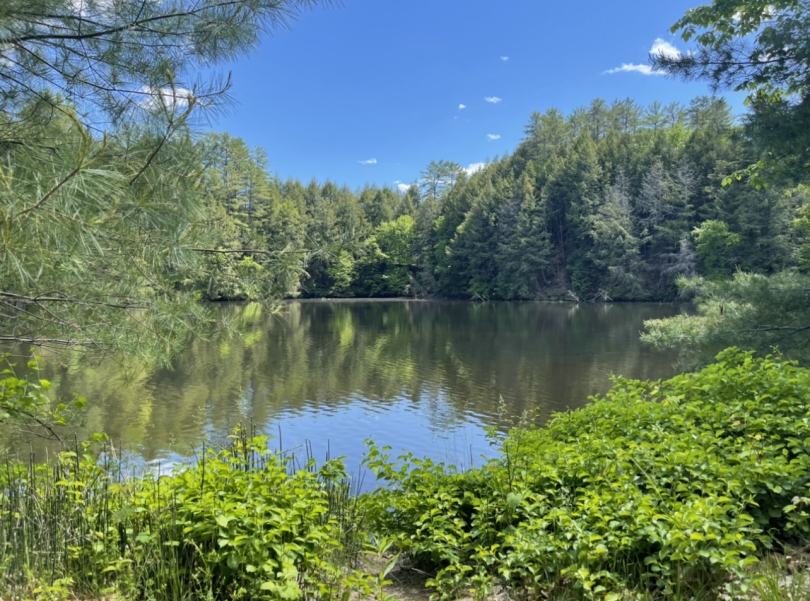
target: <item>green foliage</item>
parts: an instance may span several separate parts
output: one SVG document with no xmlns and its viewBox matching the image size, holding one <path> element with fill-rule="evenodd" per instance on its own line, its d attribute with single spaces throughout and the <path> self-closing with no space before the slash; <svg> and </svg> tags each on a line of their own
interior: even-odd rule
<svg viewBox="0 0 810 601">
<path fill-rule="evenodd" d="M 639 238 L 634 235 L 630 202 L 626 186 L 626 180 L 620 178 L 616 185 L 610 188 L 603 203 L 592 220 L 591 229 L 592 245 L 590 257 L 595 267 L 610 275 L 603 278 L 605 285 L 605 294 L 610 294 L 610 298 L 618 300 L 627 298 L 634 299 L 644 298 L 645 294 L 642 284 L 644 269 L 641 260 Z"/>
<path fill-rule="evenodd" d="M 737 273 L 732 280 L 713 282 L 700 280 L 680 282 L 685 292 L 697 294 L 698 315 L 684 315 L 666 320 L 654 320 L 646 323 L 647 331 L 641 338 L 659 348 L 680 348 L 693 352 L 698 352 L 728 344 L 737 344 L 765 353 L 777 349 L 806 363 L 808 359 L 807 351 L 808 329 L 808 278 L 795 272 L 785 271 L 770 277 L 752 274 Z"/>
<path fill-rule="evenodd" d="M 686 352 L 687 361 L 704 360 L 720 346 L 735 345 L 767 354 L 775 348 L 789 357 L 799 360 L 805 365 L 810 359 L 810 277 L 792 271 L 786 271 L 770 276 L 737 272 L 732 279 L 723 281 L 682 280 L 678 283 L 684 291 L 696 294 L 698 315 L 683 314 L 669 319 L 646 321 L 642 340 L 658 349 L 675 348 Z"/>
<path fill-rule="evenodd" d="M 307 255 L 304 249 L 304 220 L 297 206 L 285 199 L 279 183 L 269 175 L 266 153 L 261 147 L 249 149 L 243 140 L 224 134 L 206 134 L 198 144 L 206 165 L 202 185 L 205 192 L 205 229 L 208 234 L 208 248 L 198 250 L 204 253 L 204 268 L 182 284 L 188 288 L 203 291 L 207 300 L 261 300 L 297 295 Z"/>
<path fill-rule="evenodd" d="M 29 144 L 0 147 L 0 223 L 3 233 L 0 248 L 0 340 L 79 347 L 101 354 L 116 349 L 141 357 L 164 358 L 184 342 L 192 329 L 200 329 L 210 320 L 194 293 L 178 287 L 176 283 L 200 269 L 199 256 L 191 250 L 205 235 L 193 226 L 200 215 L 194 176 L 198 156 L 188 132 L 178 124 L 168 139 L 161 140 L 161 133 L 149 124 L 131 126 L 120 132 L 121 140 L 95 139 L 72 115 L 52 114 L 39 105 L 26 110 Z"/>
<path fill-rule="evenodd" d="M 758 187 L 785 177 L 801 182 L 807 179 L 808 149 L 810 79 L 808 75 L 810 8 L 804 0 L 716 0 L 709 4 L 690 9 L 672 28 L 673 33 L 679 32 L 685 41 L 695 40 L 697 49 L 679 56 L 651 55 L 652 67 L 688 79 L 708 79 L 715 89 L 728 88 L 748 93 L 747 102 L 753 110 L 747 119 L 748 131 L 759 140 L 759 156 L 756 163 L 738 171 L 727 180 L 747 178 Z"/>
<path fill-rule="evenodd" d="M 608 105 L 599 99 L 566 117 L 557 111 L 532 116 L 528 138 L 513 153 L 469 175 L 448 161 L 431 162 L 416 185 L 403 194 L 372 186 L 355 192 L 333 183 L 282 181 L 270 174 L 266 153 L 224 133 L 192 138 L 181 106 L 119 129 L 108 140 L 92 138 L 78 121 L 63 114 L 53 120 L 36 104 L 21 111 L 35 145 L 5 145 L 5 165 L 0 171 L 0 221 L 4 219 L 0 300 L 0 339 L 77 347 L 97 352 L 123 351 L 147 360 L 167 360 L 215 317 L 199 300 L 253 300 L 269 302 L 281 297 L 440 295 L 459 298 L 512 299 L 654 300 L 676 299 L 678 275 L 728 276 L 734 266 L 761 274 L 794 266 L 801 257 L 801 222 L 793 212 L 805 193 L 774 188 L 762 194 L 742 185 L 720 187 L 720 179 L 752 157 L 754 144 L 733 127 L 727 104 L 703 97 L 687 107 L 653 105 L 645 109 L 628 100 Z M 743 253 L 702 244 L 696 258 L 689 234 L 705 222 L 723 222 Z M 42 193 L 44 180 L 61 183 Z M 63 149 L 54 160 L 50 147 Z"/>
<path fill-rule="evenodd" d="M 44 104 L 48 112 L 65 113 L 65 108 L 56 92 L 80 109 L 84 126 L 112 133 L 120 123 L 139 122 L 147 114 L 171 117 L 190 111 L 215 110 L 223 106 L 230 80 L 222 80 L 212 75 L 211 66 L 235 59 L 256 47 L 262 32 L 285 26 L 303 10 L 317 4 L 315 0 L 169 0 L 144 4 L 138 0 L 88 0 L 78 3 L 61 0 L 39 0 L 33 4 L 25 0 L 7 0 L 0 8 L 0 37 L 4 59 L 0 64 L 0 79 L 7 82 L 0 91 L 0 112 L 13 114 L 33 101 Z M 30 139 L 24 123 L 16 122 L 10 129 L 11 136 L 3 139 L 26 145 Z"/>
<path fill-rule="evenodd" d="M 350 253 L 344 250 L 341 250 L 334 261 L 330 262 L 327 268 L 327 273 L 332 283 L 330 290 L 330 295 L 335 296 L 345 296 L 350 290 L 354 266 L 354 260 Z"/>
<path fill-rule="evenodd" d="M 451 161 L 443 160 L 432 161 L 421 174 L 419 186 L 423 200 L 439 200 L 451 189 L 462 174 L 463 170 L 461 166 Z"/>
<path fill-rule="evenodd" d="M 0 472 L 0 595 L 45 594 L 54 585 L 84 599 L 114 594 L 127 598 L 172 599 L 348 599 L 350 589 L 368 594 L 379 589 L 380 579 L 353 568 L 365 544 L 355 503 L 349 495 L 341 462 L 328 462 L 318 469 L 310 461 L 304 469 L 293 469 L 292 459 L 269 451 L 265 438 L 249 438 L 241 431 L 226 450 L 206 450 L 196 463 L 164 475 L 127 476 L 111 457 L 112 449 L 105 445 L 99 461 L 91 443 L 61 455 L 50 465 L 6 464 Z"/>
<path fill-rule="evenodd" d="M 652 595 L 714 598 L 723 585 L 732 593 L 746 590 L 752 581 L 747 567 L 757 562 L 759 552 L 808 536 L 810 525 L 808 508 L 810 395 L 810 371 L 770 358 L 760 360 L 732 348 L 718 356 L 716 363 L 700 372 L 654 383 L 617 378 L 612 391 L 583 409 L 555 416 L 544 430 L 514 429 L 503 442 L 501 457 L 466 472 L 408 455 L 392 462 L 386 448 L 370 447 L 367 464 L 387 486 L 366 498 L 372 528 L 394 537 L 400 547 L 437 576 L 429 582 L 439 599 L 450 599 L 470 586 L 482 597 L 498 583 L 532 599 L 574 588 L 586 598 L 618 599 Z"/>
<path fill-rule="evenodd" d="M 727 102 L 703 96 L 686 106 L 653 104 L 645 109 L 628 99 L 609 105 L 599 98 L 566 116 L 553 109 L 544 114 L 533 114 L 526 129 L 527 137 L 510 156 L 496 160 L 467 177 L 459 177 L 453 186 L 438 190 L 434 184 L 449 180 L 434 163 L 424 174 L 425 194 L 417 213 L 414 254 L 421 291 L 457 298 L 522 299 L 567 299 L 573 295 L 584 300 L 674 300 L 678 293 L 675 281 L 679 275 L 729 276 L 735 266 L 757 273 L 770 273 L 796 265 L 796 242 L 791 225 L 800 193 L 777 185 L 763 192 L 744 185 L 720 186 L 731 171 L 747 166 L 757 153 L 757 139 L 744 135 L 744 128 L 736 126 Z M 691 232 L 707 221 L 726 223 L 730 242 L 739 237 L 740 254 L 727 247 L 721 265 L 713 265 L 718 256 L 707 257 L 711 266 L 694 255 Z"/>
<path fill-rule="evenodd" d="M 14 369 L 16 365 L 10 362 L 10 356 L 4 355 L 0 359 L 7 364 L 7 368 L 0 371 L 0 425 L 17 430 L 21 429 L 38 435 L 60 439 L 56 429 L 74 421 L 77 415 L 84 407 L 86 400 L 82 397 L 76 397 L 69 401 L 55 404 L 50 401 L 46 394 L 52 384 L 46 379 L 31 380 L 16 377 Z M 27 363 L 28 370 L 34 372 L 38 371 L 38 362 L 35 358 Z"/>
<path fill-rule="evenodd" d="M 741 242 L 741 236 L 730 232 L 727 225 L 723 221 L 710 220 L 703 223 L 692 232 L 696 244 L 695 249 L 699 264 L 700 271 L 710 278 L 730 275 L 733 270 L 735 257 Z"/>
<path fill-rule="evenodd" d="M 800 269 L 804 272 L 810 271 L 810 205 L 803 207 L 794 223 L 795 228 L 800 237 L 802 242 L 799 251 L 798 261 Z"/>
<path fill-rule="evenodd" d="M 357 262 L 354 287 L 358 296 L 377 297 L 387 297 L 402 296 L 408 294 L 412 276 L 412 249 L 414 238 L 414 219 L 408 215 L 403 215 L 396 220 L 380 224 L 375 230 L 375 234 L 364 242 L 363 257 Z"/>
<path fill-rule="evenodd" d="M 270 300 L 289 287 L 289 274 L 301 267 L 276 260 L 272 269 L 262 267 L 260 276 L 244 255 L 211 264 L 201 254 L 219 250 L 216 232 L 207 231 L 204 195 L 199 192 L 205 160 L 189 129 L 200 112 L 221 108 L 229 83 L 206 77 L 212 65 L 237 58 L 257 44 L 260 32 L 284 25 L 314 0 L 170 0 L 159 2 L 89 0 L 78 3 L 56 0 L 26 1 L 12 0 L 0 6 L 0 77 L 4 82 L 0 96 L 0 341 L 79 348 L 100 355 L 120 351 L 148 361 L 168 361 L 194 331 L 201 331 L 213 318 L 200 304 L 200 289 L 239 289 L 237 294 Z M 248 197 L 259 199 L 265 192 L 266 175 L 253 169 L 245 181 Z M 224 182 L 231 209 L 238 209 L 237 184 Z M 208 173 L 216 180 L 215 166 Z"/>
</svg>

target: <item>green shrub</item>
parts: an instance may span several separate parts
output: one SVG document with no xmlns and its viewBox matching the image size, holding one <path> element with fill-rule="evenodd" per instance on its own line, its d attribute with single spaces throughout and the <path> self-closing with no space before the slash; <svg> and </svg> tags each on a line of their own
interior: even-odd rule
<svg viewBox="0 0 810 601">
<path fill-rule="evenodd" d="M 373 529 L 396 538 L 398 545 L 417 561 L 438 572 L 431 584 L 443 600 L 470 586 L 483 598 L 498 583 L 531 597 L 575 588 L 587 597 L 613 599 L 628 595 L 683 596 L 717 595 L 717 587 L 748 589 L 750 569 L 760 551 L 807 536 L 810 469 L 810 371 L 772 358 L 759 359 L 731 348 L 718 356 L 716 363 L 696 374 L 685 374 L 660 383 L 617 379 L 612 390 L 585 408 L 554 417 L 543 430 L 514 429 L 503 443 L 501 456 L 479 469 L 458 473 L 453 467 L 405 456 L 393 462 L 386 451 L 371 444 L 367 465 L 388 485 L 365 499 Z"/>
<path fill-rule="evenodd" d="M 165 599 L 346 599 L 350 589 L 370 592 L 379 582 L 351 567 L 365 541 L 353 497 L 348 494 L 342 463 L 332 460 L 316 470 L 311 462 L 302 470 L 293 470 L 289 460 L 269 451 L 264 438 L 249 438 L 242 432 L 226 450 L 205 452 L 197 463 L 164 476 L 122 477 L 106 452 L 99 458 L 88 443 L 48 465 L 7 464 L 0 472 L 0 596 L 57 598 L 69 594 L 87 597 L 115 594 L 128 598 Z"/>
</svg>

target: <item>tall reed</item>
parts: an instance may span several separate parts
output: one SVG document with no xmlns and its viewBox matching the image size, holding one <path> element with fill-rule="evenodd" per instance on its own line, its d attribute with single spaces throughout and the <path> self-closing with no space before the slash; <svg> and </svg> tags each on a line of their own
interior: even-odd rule
<svg viewBox="0 0 810 601">
<path fill-rule="evenodd" d="M 106 595 L 163 600 L 255 597 L 274 598 L 292 594 L 327 600 L 371 578 L 354 569 L 365 543 L 362 514 L 340 462 L 328 461 L 318 468 L 308 452 L 306 463 L 298 468 L 292 455 L 269 451 L 266 440 L 241 428 L 226 449 L 204 451 L 195 462 L 167 474 L 129 474 L 109 447 L 81 443 L 47 463 L 4 460 L 0 470 L 0 598 L 20 599 L 38 596 L 57 598 L 73 595 L 90 598 Z"/>
</svg>

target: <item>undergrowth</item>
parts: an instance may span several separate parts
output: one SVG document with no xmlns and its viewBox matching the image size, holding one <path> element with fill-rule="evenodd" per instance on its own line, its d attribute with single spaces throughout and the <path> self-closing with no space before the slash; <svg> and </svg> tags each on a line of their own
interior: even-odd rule
<svg viewBox="0 0 810 601">
<path fill-rule="evenodd" d="M 425 570 L 436 574 L 430 583 L 439 599 L 450 599 L 471 588 L 478 598 L 488 598 L 497 587 L 525 599 L 575 595 L 584 598 L 683 598 L 706 599 L 747 594 L 758 580 L 752 567 L 762 554 L 807 537 L 810 469 L 810 371 L 772 358 L 759 359 L 733 349 L 718 355 L 716 363 L 699 372 L 653 383 L 617 378 L 612 391 L 585 408 L 555 416 L 544 429 L 514 429 L 502 444 L 502 454 L 482 467 L 464 472 L 408 455 L 392 460 L 388 450 L 371 444 L 367 464 L 385 485 L 365 500 L 372 530 L 395 538 L 400 548 Z"/>
<path fill-rule="evenodd" d="M 329 461 L 317 469 L 312 461 L 303 469 L 294 469 L 289 458 L 269 450 L 265 439 L 239 431 L 227 449 L 205 451 L 197 463 L 164 476 L 127 477 L 108 453 L 97 453 L 89 442 L 46 465 L 7 463 L 0 470 L 0 598 L 32 598 L 53 599 L 110 597 L 161 600 L 206 599 L 348 599 L 352 590 L 367 596 L 381 596 L 382 580 L 357 568 L 367 543 L 355 496 L 349 493 L 347 479 L 340 461 Z"/>
<path fill-rule="evenodd" d="M 7 462 L 0 469 L 0 599 L 110 599 L 189 600 L 386 598 L 385 581 L 396 560 L 391 551 L 403 552 L 419 570 L 430 573 L 434 599 L 447 600 L 471 593 L 478 599 L 716 600 L 737 598 L 758 601 L 809 598 L 806 562 L 798 566 L 785 549 L 800 546 L 810 533 L 810 371 L 792 363 L 729 349 L 703 371 L 652 383 L 617 378 L 612 391 L 585 408 L 556 416 L 542 429 L 515 427 L 503 441 L 490 432 L 501 453 L 480 468 L 465 471 L 408 455 L 392 460 L 388 449 L 370 445 L 366 463 L 384 485 L 370 495 L 353 495 L 340 460 L 294 468 L 291 458 L 269 450 L 266 440 L 238 430 L 228 448 L 205 451 L 196 462 L 165 475 L 127 476 L 99 438 L 42 465 Z M 382 566 L 375 575 L 363 567 Z"/>
</svg>

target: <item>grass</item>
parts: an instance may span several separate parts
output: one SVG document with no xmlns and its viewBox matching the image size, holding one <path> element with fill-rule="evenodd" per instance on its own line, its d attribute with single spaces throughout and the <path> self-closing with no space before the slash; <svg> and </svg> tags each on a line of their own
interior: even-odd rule
<svg viewBox="0 0 810 601">
<path fill-rule="evenodd" d="M 754 572 L 755 580 L 746 598 L 752 601 L 810 601 L 810 558 L 806 554 L 805 549 L 793 549 L 784 554 L 773 554 L 765 556 L 760 564 Z"/>
<path fill-rule="evenodd" d="M 296 470 L 291 459 L 269 450 L 264 438 L 249 436 L 244 430 L 237 433 L 227 449 L 205 451 L 195 464 L 159 477 L 152 474 L 128 476 L 104 445 L 83 444 L 46 465 L 6 462 L 0 470 L 0 599 L 120 598 L 165 600 L 208 599 L 345 599 L 350 592 L 379 597 L 380 577 L 358 569 L 363 555 L 369 551 L 357 495 L 353 495 L 340 462 L 328 461 L 318 468 L 312 460 Z"/>
</svg>

